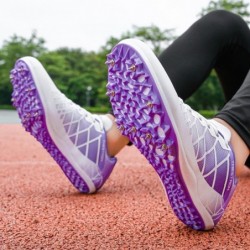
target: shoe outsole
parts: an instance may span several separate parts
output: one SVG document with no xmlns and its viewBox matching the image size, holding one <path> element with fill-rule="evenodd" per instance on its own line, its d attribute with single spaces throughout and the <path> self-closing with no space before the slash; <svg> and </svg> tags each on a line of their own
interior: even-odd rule
<svg viewBox="0 0 250 250">
<path fill-rule="evenodd" d="M 17 109 L 21 122 L 25 129 L 39 141 L 61 168 L 64 173 L 73 185 L 81 192 L 85 193 L 89 193 L 89 189 L 87 184 L 65 157 L 60 151 L 53 141 L 50 135 L 46 125 L 46 115 L 33 77 L 28 65 L 24 61 L 20 60 L 16 62 L 16 63 L 13 69 L 10 74 L 10 77 L 13 88 L 12 98 L 13 106 Z"/>
<path fill-rule="evenodd" d="M 196 230 L 203 230 L 205 226 L 202 218 L 191 199 L 181 175 L 178 158 L 178 142 L 170 119 L 161 98 L 152 75 L 144 60 L 137 51 L 137 50 L 127 44 L 119 43 L 108 56 L 107 63 L 109 68 L 107 90 L 107 94 L 110 98 L 111 103 L 118 127 L 124 135 L 129 137 L 130 141 L 134 144 L 153 166 L 160 178 L 174 212 L 179 219 L 187 225 Z"/>
</svg>

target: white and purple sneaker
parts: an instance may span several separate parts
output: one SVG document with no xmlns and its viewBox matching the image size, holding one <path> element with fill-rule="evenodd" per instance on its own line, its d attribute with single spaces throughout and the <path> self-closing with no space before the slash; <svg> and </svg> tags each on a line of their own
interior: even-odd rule
<svg viewBox="0 0 250 250">
<path fill-rule="evenodd" d="M 229 143 L 231 135 L 229 130 L 218 122 L 211 120 L 207 120 L 189 107 L 178 97 L 170 80 L 162 66 L 152 51 L 143 42 L 133 39 L 128 39 L 121 42 L 113 48 L 112 52 L 107 56 L 108 72 L 107 94 L 109 95 L 118 127 L 124 135 L 128 137 L 153 166 L 160 178 L 174 212 L 181 221 L 190 227 L 197 230 L 207 230 L 212 228 L 217 224 L 224 212 L 227 205 L 231 198 L 236 186 L 235 165 L 234 154 Z"/>
<path fill-rule="evenodd" d="M 26 130 L 32 134 L 43 146 L 51 155 L 61 168 L 70 181 L 80 192 L 87 193 L 92 193 L 100 189 L 112 171 L 117 159 L 108 157 L 106 143 L 106 134 L 101 117 L 91 114 L 74 103 L 64 96 L 57 88 L 39 61 L 31 57 L 24 57 L 17 61 L 14 68 L 11 72 L 10 78 L 13 86 L 12 101 L 17 110 L 22 123 Z"/>
</svg>

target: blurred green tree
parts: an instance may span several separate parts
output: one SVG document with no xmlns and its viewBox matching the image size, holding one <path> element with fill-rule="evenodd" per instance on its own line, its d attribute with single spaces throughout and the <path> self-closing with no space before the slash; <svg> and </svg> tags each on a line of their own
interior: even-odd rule
<svg viewBox="0 0 250 250">
<path fill-rule="evenodd" d="M 8 40 L 4 42 L 3 46 L 0 50 L 0 104 L 11 104 L 11 96 L 12 88 L 9 79 L 9 72 L 13 66 L 13 63 L 19 58 L 25 56 L 32 56 L 38 58 L 44 66 L 53 80 L 61 91 L 73 101 L 82 106 L 97 106 L 102 107 L 109 106 L 108 98 L 106 96 L 107 67 L 105 66 L 106 54 L 109 53 L 112 47 L 121 40 L 130 37 L 136 37 L 148 43 L 154 51 L 158 54 L 174 37 L 171 30 L 160 30 L 155 24 L 148 27 L 133 27 L 132 31 L 128 31 L 124 33 L 118 38 L 111 37 L 101 49 L 97 52 L 87 52 L 80 49 L 61 48 L 53 51 L 48 51 L 45 46 L 45 40 L 37 36 L 34 31 L 28 39 L 15 35 Z"/>
<path fill-rule="evenodd" d="M 155 53 L 157 55 L 159 55 L 162 50 L 166 48 L 169 43 L 175 39 L 174 30 L 172 29 L 168 29 L 162 30 L 158 27 L 157 26 L 152 24 L 151 26 L 141 26 L 143 27 L 134 26 L 132 27 L 132 31 L 128 31 L 121 34 L 121 36 L 117 38 L 113 37 L 110 37 L 106 43 L 102 48 L 102 49 L 105 53 L 109 53 L 111 50 L 113 46 L 114 46 L 120 41 L 127 38 L 136 38 L 141 40 L 148 44 Z"/>
<path fill-rule="evenodd" d="M 36 32 L 33 32 L 30 38 L 27 39 L 16 35 L 12 36 L 9 40 L 4 41 L 4 43 L 0 51 L 0 104 L 11 104 L 11 95 L 12 89 L 9 78 L 9 72 L 13 67 L 13 63 L 19 58 L 25 56 L 32 56 L 36 57 L 45 52 L 47 50 L 44 46 L 45 40 L 37 36 Z"/>
<path fill-rule="evenodd" d="M 230 11 L 239 15 L 243 17 L 248 24 L 249 24 L 249 20 L 250 14 L 248 9 L 249 5 L 249 4 L 242 0 L 220 0 L 214 1 L 216 0 L 211 0 L 206 8 L 203 8 L 200 14 L 200 16 L 203 16 L 209 12 L 215 10 L 223 9 L 224 10 Z"/>
<path fill-rule="evenodd" d="M 102 56 L 95 52 L 87 52 L 77 49 L 62 48 L 55 51 L 45 53 L 40 56 L 39 59 L 43 64 L 53 80 L 54 80 L 59 89 L 68 97 L 73 101 L 82 106 L 86 106 L 107 105 L 107 99 L 105 93 L 101 92 L 102 96 L 99 95 L 99 89 L 104 88 L 106 83 L 106 67 L 102 58 Z M 106 101 L 102 100 L 106 99 Z"/>
<path fill-rule="evenodd" d="M 224 104 L 225 100 L 222 89 L 215 71 L 212 70 L 209 76 L 201 87 L 187 100 L 187 103 L 197 110 L 206 109 L 210 109 L 217 110 L 221 108 Z M 240 0 L 211 0 L 208 4 L 208 6 L 202 9 L 201 13 L 199 15 L 200 17 L 212 11 L 221 9 L 233 12 L 240 15 L 249 24 L 249 18 L 250 14 L 248 8 L 249 4 L 244 1 Z"/>
</svg>

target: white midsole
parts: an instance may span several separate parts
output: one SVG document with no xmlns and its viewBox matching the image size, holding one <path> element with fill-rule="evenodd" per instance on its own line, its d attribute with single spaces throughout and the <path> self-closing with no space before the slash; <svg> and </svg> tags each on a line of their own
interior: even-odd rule
<svg viewBox="0 0 250 250">
<path fill-rule="evenodd" d="M 90 193 L 95 192 L 96 188 L 94 184 L 88 175 L 84 170 L 84 168 L 96 168 L 95 164 L 89 160 L 86 156 L 82 155 L 81 153 L 77 148 L 71 141 L 65 131 L 61 121 L 59 121 L 57 111 L 53 102 L 53 92 L 58 91 L 58 90 L 49 76 L 41 64 L 35 58 L 29 57 L 25 57 L 20 59 L 26 63 L 30 70 L 42 103 L 44 109 L 46 121 L 46 125 L 50 136 L 57 147 L 82 178 L 88 186 Z"/>
<path fill-rule="evenodd" d="M 143 43 L 137 40 L 133 39 L 122 40 L 121 44 L 125 44 L 132 47 L 138 52 L 145 62 L 151 73 L 155 81 L 157 87 L 170 119 L 178 141 L 179 162 L 181 174 L 192 200 L 195 206 L 202 217 L 205 224 L 205 228 L 210 228 L 214 226 L 213 220 L 211 216 L 202 202 L 197 188 L 201 186 L 205 187 L 204 192 L 208 189 L 212 192 L 214 192 L 201 175 L 199 168 L 196 161 L 194 150 L 192 146 L 192 139 L 189 135 L 188 127 L 183 120 L 184 119 L 182 110 L 180 108 L 179 99 L 173 86 L 166 72 L 152 51 Z M 181 139 L 185 137 L 185 140 Z"/>
</svg>

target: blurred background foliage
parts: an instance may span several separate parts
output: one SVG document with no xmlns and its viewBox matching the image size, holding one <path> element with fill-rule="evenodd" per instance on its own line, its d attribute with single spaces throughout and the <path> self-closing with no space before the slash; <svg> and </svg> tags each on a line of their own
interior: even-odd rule
<svg viewBox="0 0 250 250">
<path fill-rule="evenodd" d="M 60 90 L 73 101 L 80 105 L 94 112 L 106 112 L 110 107 L 106 94 L 107 69 L 105 64 L 106 56 L 111 50 L 113 46 L 123 39 L 132 37 L 141 39 L 148 44 L 158 56 L 176 37 L 173 29 L 168 29 L 162 30 L 153 24 L 151 26 L 145 27 L 133 26 L 130 31 L 123 32 L 119 37 L 110 37 L 104 45 L 97 51 L 87 51 L 77 48 L 61 48 L 51 51 L 46 48 L 46 43 L 44 39 L 38 36 L 34 31 L 29 38 L 26 38 L 14 35 L 5 41 L 0 49 L 0 108 L 7 108 L 11 106 L 11 96 L 12 88 L 9 78 L 9 73 L 15 61 L 19 58 L 25 56 L 32 56 L 38 58 L 44 66 Z M 224 102 L 224 97 L 216 74 L 213 70 L 202 86 L 186 101 L 196 110 L 209 110 L 215 112 L 223 106 Z M 198 16 L 200 17 L 211 11 L 218 9 L 223 9 L 235 12 L 240 15 L 249 23 L 249 17 L 248 4 L 243 1 L 227 0 L 219 0 L 215 1 L 210 1 L 207 7 L 201 10 Z"/>
</svg>

